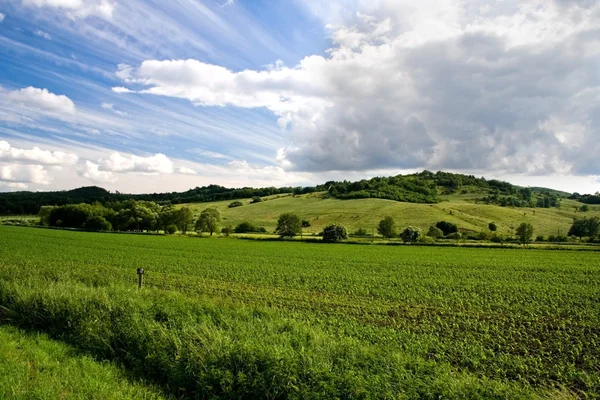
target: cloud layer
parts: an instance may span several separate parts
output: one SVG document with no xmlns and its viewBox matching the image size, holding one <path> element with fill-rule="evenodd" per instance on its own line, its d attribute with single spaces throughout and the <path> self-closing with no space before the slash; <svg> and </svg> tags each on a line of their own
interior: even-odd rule
<svg viewBox="0 0 600 400">
<path fill-rule="evenodd" d="M 143 87 L 137 92 L 187 99 L 199 106 L 266 108 L 276 115 L 281 128 L 289 131 L 289 145 L 279 152 L 279 161 L 288 170 L 312 171 L 351 170 L 360 171 L 384 168 L 421 168 L 471 170 L 537 174 L 600 174 L 600 165 L 595 156 L 600 150 L 597 136 L 600 129 L 600 77 L 597 66 L 600 61 L 600 5 L 596 2 L 574 1 L 488 2 L 430 1 L 418 2 L 382 0 L 374 3 L 352 17 L 327 26 L 333 44 L 325 56 L 306 56 L 296 67 L 287 67 L 279 62 L 263 70 L 232 71 L 224 67 L 195 60 L 148 60 L 136 67 L 121 65 L 116 75 L 129 87 Z"/>
</svg>

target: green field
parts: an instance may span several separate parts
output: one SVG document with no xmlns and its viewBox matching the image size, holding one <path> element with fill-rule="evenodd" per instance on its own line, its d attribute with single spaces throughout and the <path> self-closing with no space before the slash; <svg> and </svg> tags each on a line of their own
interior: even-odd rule
<svg viewBox="0 0 600 400">
<path fill-rule="evenodd" d="M 217 207 L 221 212 L 224 219 L 222 225 L 236 225 L 245 221 L 250 221 L 271 231 L 275 229 L 278 216 L 286 212 L 295 213 L 302 218 L 310 221 L 312 227 L 304 229 L 306 233 L 317 233 L 330 223 L 343 224 L 351 233 L 360 228 L 376 234 L 376 227 L 380 220 L 389 215 L 394 218 L 398 227 L 417 226 L 426 232 L 429 227 L 439 221 L 444 220 L 455 223 L 464 230 L 475 232 L 487 231 L 489 222 L 495 222 L 498 226 L 499 231 L 505 234 L 514 234 L 514 230 L 521 222 L 529 222 L 536 228 L 536 235 L 566 235 L 575 217 L 600 216 L 600 206 L 591 206 L 591 211 L 584 213 L 574 211 L 583 204 L 572 200 L 562 200 L 561 208 L 513 208 L 494 205 L 476 204 L 472 194 L 444 196 L 442 202 L 435 204 L 426 204 L 406 203 L 380 199 L 341 200 L 332 198 L 324 198 L 322 193 L 295 196 L 273 196 L 263 202 L 252 204 L 250 199 L 240 199 L 245 205 L 241 207 L 227 208 L 231 201 L 184 204 L 193 210 L 196 217 L 206 207 Z"/>
<path fill-rule="evenodd" d="M 133 376 L 146 379 L 178 397 L 191 398 L 472 398 L 596 398 L 600 392 L 600 253 L 589 251 L 400 246 L 331 245 L 293 242 L 244 241 L 236 239 L 105 234 L 0 226 L 0 305 L 6 308 L 1 321 L 25 330 L 44 333 L 98 359 L 117 362 Z M 136 290 L 138 266 L 146 269 L 144 290 Z"/>
</svg>

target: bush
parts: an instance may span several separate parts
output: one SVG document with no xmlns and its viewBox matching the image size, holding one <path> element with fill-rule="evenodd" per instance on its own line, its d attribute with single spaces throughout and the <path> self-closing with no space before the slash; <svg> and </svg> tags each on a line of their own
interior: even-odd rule
<svg viewBox="0 0 600 400">
<path fill-rule="evenodd" d="M 395 223 L 392 217 L 388 216 L 381 220 L 377 228 L 378 233 L 382 235 L 383 237 L 390 238 L 395 236 L 396 234 L 396 230 Z"/>
<path fill-rule="evenodd" d="M 496 232 L 497 230 L 497 225 L 493 222 L 492 222 L 488 224 L 488 227 L 491 232 Z"/>
<path fill-rule="evenodd" d="M 462 235 L 461 234 L 457 232 L 453 232 L 446 236 L 447 239 L 455 240 L 459 240 L 462 239 Z"/>
<path fill-rule="evenodd" d="M 311 226 L 310 221 L 306 220 L 302 220 L 301 223 L 303 228 L 309 227 Z"/>
<path fill-rule="evenodd" d="M 357 229 L 353 235 L 362 237 L 367 236 L 367 232 L 366 229 L 362 228 Z"/>
<path fill-rule="evenodd" d="M 168 234 L 173 234 L 177 232 L 177 226 L 175 224 L 171 224 L 165 227 L 165 233 Z"/>
<path fill-rule="evenodd" d="M 112 231 L 112 224 L 103 217 L 99 216 L 95 216 L 86 220 L 84 224 L 84 229 L 92 231 Z"/>
<path fill-rule="evenodd" d="M 235 201 L 231 203 L 228 206 L 228 208 L 233 208 L 243 206 L 243 203 L 240 201 Z"/>
<path fill-rule="evenodd" d="M 581 205 L 580 210 L 582 212 L 588 212 L 590 208 L 589 207 L 587 204 L 582 206 Z"/>
<path fill-rule="evenodd" d="M 436 239 L 440 238 L 444 235 L 442 231 L 442 230 L 434 226 L 430 226 L 428 231 L 427 236 Z"/>
<path fill-rule="evenodd" d="M 227 226 L 222 228 L 221 233 L 225 235 L 226 237 L 230 236 L 230 234 L 234 232 L 234 230 L 232 226 L 230 225 Z"/>
<path fill-rule="evenodd" d="M 546 240 L 546 238 L 542 235 L 537 235 L 535 241 L 538 242 L 545 242 Z"/>
<path fill-rule="evenodd" d="M 503 243 L 506 241 L 505 237 L 500 234 L 496 233 L 493 233 L 490 238 L 491 242 L 496 243 Z"/>
<path fill-rule="evenodd" d="M 259 196 L 254 196 L 251 203 L 253 204 L 258 203 L 263 201 L 261 197 Z"/>
<path fill-rule="evenodd" d="M 436 242 L 436 240 L 432 237 L 424 235 L 422 235 L 419 240 L 420 243 L 427 244 L 431 244 Z"/>
<path fill-rule="evenodd" d="M 453 233 L 457 233 L 458 229 L 457 225 L 446 221 L 440 221 L 436 223 L 436 227 L 442 231 L 445 237 Z"/>
<path fill-rule="evenodd" d="M 242 222 L 235 227 L 234 232 L 237 233 L 266 233 L 266 229 L 263 227 L 259 227 L 250 222 Z"/>
<path fill-rule="evenodd" d="M 477 239 L 478 240 L 489 240 L 490 238 L 490 234 L 488 232 L 482 231 L 478 234 Z"/>
<path fill-rule="evenodd" d="M 323 233 L 323 240 L 327 242 L 337 242 L 348 239 L 347 229 L 343 226 L 334 224 L 332 224 L 324 228 Z"/>
<path fill-rule="evenodd" d="M 284 238 L 286 237 L 291 238 L 301 233 L 302 228 L 300 219 L 297 215 L 290 213 L 285 213 L 280 215 L 275 233 L 277 233 L 280 237 Z"/>
<path fill-rule="evenodd" d="M 406 228 L 405 228 L 401 234 L 400 235 L 401 239 L 406 243 L 412 243 L 416 242 L 421 238 L 422 234 L 420 229 L 416 227 L 410 226 Z"/>
</svg>

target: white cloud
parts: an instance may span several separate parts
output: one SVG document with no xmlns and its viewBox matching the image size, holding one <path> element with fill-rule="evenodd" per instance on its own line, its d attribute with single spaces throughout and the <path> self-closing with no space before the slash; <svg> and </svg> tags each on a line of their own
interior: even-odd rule
<svg viewBox="0 0 600 400">
<path fill-rule="evenodd" d="M 42 31 L 38 29 L 33 33 L 38 36 L 39 36 L 48 40 L 51 40 L 52 38 L 50 34 L 46 32 Z"/>
<path fill-rule="evenodd" d="M 6 16 L 5 14 L 1 13 L 0 14 L 0 23 L 3 22 Z"/>
<path fill-rule="evenodd" d="M 600 129 L 600 76 L 596 73 L 600 55 L 600 3 L 557 0 L 522 2 L 507 0 L 481 10 L 479 3 L 454 0 L 382 0 L 374 2 L 347 1 L 330 7 L 329 2 L 314 0 L 308 7 L 325 16 L 333 45 L 325 54 L 306 57 L 294 68 L 277 63 L 262 70 L 232 71 L 224 67 L 195 60 L 146 60 L 136 67 L 120 65 L 117 75 L 124 83 L 145 86 L 141 93 L 187 99 L 198 106 L 266 108 L 278 117 L 278 126 L 290 132 L 289 145 L 280 151 L 279 159 L 285 168 L 306 171 L 397 169 L 418 168 L 492 171 L 500 173 L 555 174 L 599 174 L 600 167 L 594 154 L 600 153 L 597 133 Z"/>
<path fill-rule="evenodd" d="M 59 165 L 68 166 L 76 164 L 78 160 L 78 156 L 75 154 L 58 151 L 43 150 L 36 146 L 30 149 L 23 149 L 12 147 L 8 141 L 0 141 L 0 161 L 8 161 L 24 163 L 28 163 L 50 165 Z"/>
<path fill-rule="evenodd" d="M 99 165 L 92 162 L 88 160 L 85 163 L 82 171 L 80 171 L 80 175 L 93 181 L 99 183 L 115 183 L 119 178 L 109 171 L 99 171 Z"/>
<path fill-rule="evenodd" d="M 107 103 L 102 103 L 101 106 L 104 109 L 109 110 L 118 115 L 125 118 L 129 117 L 129 113 L 125 112 L 115 109 L 113 104 Z"/>
<path fill-rule="evenodd" d="M 152 173 L 161 173 L 170 174 L 174 172 L 173 163 L 168 157 L 163 154 L 157 154 L 147 157 L 143 157 L 132 155 L 122 155 L 118 152 L 114 152 L 110 154 L 109 158 L 101 161 L 100 165 L 103 170 L 113 172 L 129 172 Z"/>
<path fill-rule="evenodd" d="M 64 95 L 56 95 L 50 92 L 46 89 L 42 89 L 31 87 L 21 89 L 9 92 L 0 92 L 0 95 L 5 101 L 18 104 L 25 107 L 51 113 L 71 115 L 75 114 L 76 110 L 73 101 Z"/>
<path fill-rule="evenodd" d="M 198 154 L 205 157 L 216 159 L 225 159 L 229 158 L 229 157 L 221 153 L 212 151 L 205 150 L 197 148 L 193 149 L 188 150 L 188 152 Z"/>
<path fill-rule="evenodd" d="M 181 174 L 193 175 L 197 175 L 197 173 L 194 169 L 188 168 L 184 166 L 180 166 L 182 167 L 178 168 L 177 172 Z"/>
<path fill-rule="evenodd" d="M 123 87 L 113 87 L 112 90 L 113 92 L 118 93 L 132 93 L 135 92 L 127 88 Z"/>
<path fill-rule="evenodd" d="M 90 16 L 94 16 L 106 18 L 112 17 L 114 9 L 114 4 L 107 0 L 22 0 L 23 5 L 28 6 L 46 7 L 58 9 L 65 12 L 71 18 L 84 18 Z"/>
<path fill-rule="evenodd" d="M 46 169 L 41 165 L 31 165 L 9 164 L 7 165 L 0 165 L 0 181 L 4 181 L 20 183 L 31 183 L 43 185 L 49 185 L 52 181 L 52 177 Z"/>
</svg>

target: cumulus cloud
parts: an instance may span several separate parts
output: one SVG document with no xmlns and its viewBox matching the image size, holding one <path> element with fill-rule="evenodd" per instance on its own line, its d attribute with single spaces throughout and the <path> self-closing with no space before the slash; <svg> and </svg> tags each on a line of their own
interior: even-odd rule
<svg viewBox="0 0 600 400">
<path fill-rule="evenodd" d="M 123 87 L 113 87 L 112 90 L 113 92 L 118 93 L 133 93 L 133 91 L 127 88 Z"/>
<path fill-rule="evenodd" d="M 44 7 L 57 9 L 63 11 L 71 18 L 85 18 L 92 15 L 97 17 L 108 18 L 112 17 L 114 6 L 110 1 L 106 0 L 22 0 L 23 5 L 27 6 Z"/>
<path fill-rule="evenodd" d="M 110 171 L 102 171 L 99 169 L 99 165 L 92 162 L 88 160 L 85 163 L 81 172 L 80 170 L 80 175 L 93 181 L 99 183 L 113 183 L 117 181 L 118 177 Z"/>
<path fill-rule="evenodd" d="M 184 166 L 182 166 L 177 169 L 178 174 L 179 173 L 182 174 L 193 175 L 197 175 L 197 173 L 195 170 L 188 168 Z"/>
<path fill-rule="evenodd" d="M 20 105 L 24 107 L 46 112 L 64 115 L 73 115 L 76 111 L 73 101 L 64 95 L 57 95 L 50 92 L 46 89 L 41 89 L 32 87 L 23 88 L 23 89 L 7 92 L 0 92 L 0 95 L 4 101 Z"/>
<path fill-rule="evenodd" d="M 518 2 L 514 0 L 492 3 L 487 7 L 476 1 L 440 0 L 383 0 L 374 2 L 347 2 L 360 8 L 360 13 L 337 12 L 345 18 L 325 22 L 333 45 L 324 56 L 317 55 L 304 58 L 297 66 L 287 67 L 280 62 L 261 70 L 236 71 L 195 60 L 146 60 L 138 66 L 120 65 L 116 75 L 125 83 L 146 87 L 140 93 L 187 99 L 199 106 L 266 108 L 277 116 L 279 126 L 289 132 L 289 146 L 280 150 L 278 159 L 285 168 L 303 171 L 368 170 L 383 168 L 431 168 L 538 174 L 555 173 L 598 174 L 600 169 L 596 154 L 600 152 L 597 134 L 600 130 L 600 77 L 596 68 L 600 60 L 600 6 L 599 2 L 566 0 Z M 329 2 L 313 1 L 323 8 Z"/>
<path fill-rule="evenodd" d="M 52 177 L 46 169 L 41 165 L 31 165 L 9 164 L 7 165 L 0 165 L 0 181 L 25 184 L 26 183 L 31 183 L 45 185 L 49 185 L 52 181 Z"/>
<path fill-rule="evenodd" d="M 146 157 L 142 157 L 134 155 L 122 155 L 118 152 L 114 152 L 110 154 L 109 158 L 101 161 L 100 165 L 103 171 L 118 172 L 129 172 L 152 173 L 162 173 L 169 174 L 174 172 L 173 162 L 168 157 L 161 153 Z"/>
<path fill-rule="evenodd" d="M 23 163 L 27 163 L 48 165 L 69 166 L 76 164 L 78 160 L 78 156 L 75 154 L 58 151 L 43 150 L 36 146 L 30 149 L 23 149 L 12 147 L 9 142 L 0 140 L 0 161 L 7 161 Z"/>
</svg>

